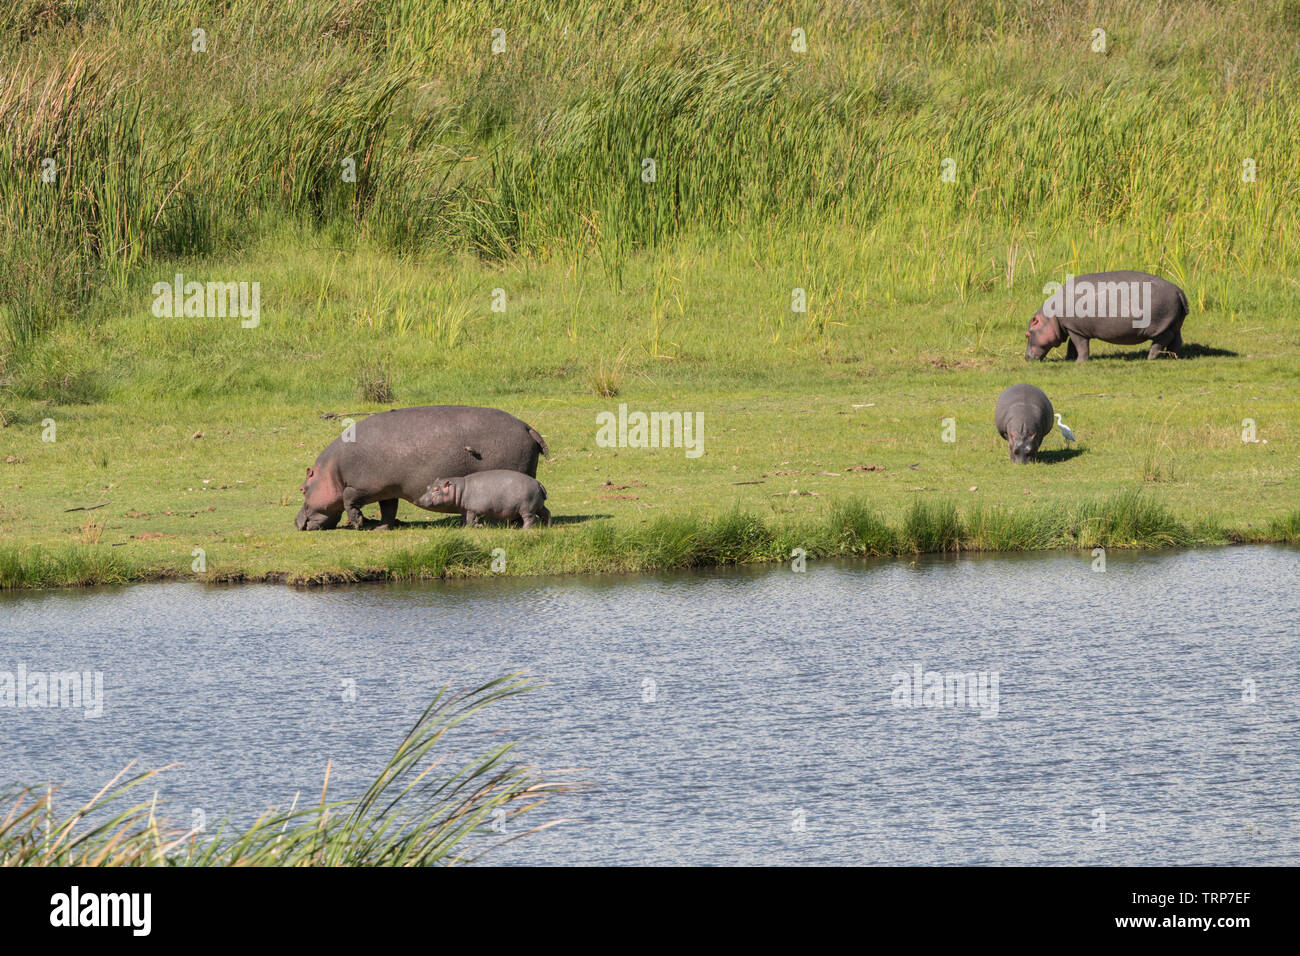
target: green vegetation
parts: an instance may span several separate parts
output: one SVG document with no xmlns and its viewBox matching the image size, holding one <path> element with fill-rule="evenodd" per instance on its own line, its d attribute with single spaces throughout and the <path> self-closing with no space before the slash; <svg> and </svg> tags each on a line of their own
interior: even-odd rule
<svg viewBox="0 0 1300 956">
<path fill-rule="evenodd" d="M 440 761 L 429 754 L 451 729 L 492 703 L 537 687 L 536 683 L 519 675 L 509 675 L 472 690 L 451 693 L 440 691 L 371 785 L 355 800 L 328 801 L 329 771 L 327 767 L 319 806 L 266 811 L 244 830 L 229 832 L 225 824 L 210 836 L 175 828 L 159 818 L 153 801 L 123 806 L 135 790 L 161 772 L 149 771 L 124 778 L 126 770 L 70 816 L 56 817 L 53 791 L 18 790 L 0 822 L 0 866 L 422 866 L 471 862 L 493 847 L 565 821 L 556 819 L 504 839 L 492 839 L 492 819 L 515 820 L 554 796 L 583 786 L 542 779 L 529 768 L 509 761 L 517 744 L 503 743 L 450 774 L 432 775 Z"/>
<path fill-rule="evenodd" d="M 1296 540 L 1300 491 L 1300 153 L 1300 4 L 1285 2 L 1104 3 L 880 0 L 862 4 L 479 2 L 318 3 L 0 0 L 0 563 L 0 587 L 41 586 L 193 574 L 204 579 L 339 580 L 489 572 L 491 549 L 505 548 L 508 573 L 627 570 L 849 553 Z M 438 518 L 389 533 L 295 532 L 302 472 L 340 427 L 320 415 L 442 402 L 500 406 L 538 427 L 554 453 L 541 472 L 558 526 L 534 533 L 455 530 Z M 1145 349 L 1098 345 L 1089 364 L 1023 363 L 1024 329 L 1048 282 L 1100 268 L 1153 270 L 1183 285 L 1191 302 L 1183 361 L 1142 362 Z M 1013 468 L 991 425 L 995 395 L 1016 380 L 1040 385 L 1081 440 L 1069 451 L 1054 432 L 1039 465 Z M 634 410 L 703 412 L 706 454 L 597 447 L 594 416 L 623 402 Z M 260 283 L 260 319 L 154 316 L 153 285 L 185 280 Z"/>
<path fill-rule="evenodd" d="M 301 584 L 345 583 L 367 580 L 412 580 L 491 575 L 496 556 L 507 562 L 500 570 L 520 574 L 656 571 L 789 560 L 798 548 L 809 558 L 905 555 L 930 552 L 1013 551 L 1077 548 L 1152 548 L 1251 542 L 1300 542 L 1300 508 L 1272 521 L 1265 529 L 1249 534 L 1226 528 L 1213 519 L 1183 521 L 1144 491 L 1128 491 L 1074 505 L 1032 504 L 1012 510 L 981 503 L 960 512 L 952 503 L 915 500 L 897 528 L 863 498 L 842 499 L 818 516 L 770 520 L 738 508 L 707 519 L 693 515 L 659 517 L 621 530 L 597 521 L 557 532 L 427 530 L 423 527 L 396 531 L 360 560 L 348 547 L 312 571 L 253 570 L 246 562 L 220 567 L 196 576 L 211 581 L 273 580 Z M 175 568 L 113 558 L 100 549 L 68 544 L 59 549 L 0 545 L 0 588 L 103 584 L 178 574 Z"/>
</svg>

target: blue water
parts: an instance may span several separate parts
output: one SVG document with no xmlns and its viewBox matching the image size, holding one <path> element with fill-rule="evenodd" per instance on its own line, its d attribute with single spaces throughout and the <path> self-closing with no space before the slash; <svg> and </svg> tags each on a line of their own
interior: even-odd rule
<svg viewBox="0 0 1300 956">
<path fill-rule="evenodd" d="M 508 844 L 485 858 L 499 864 L 719 863 L 1300 864 L 1300 550 L 1256 547 L 1129 555 L 1111 552 L 1101 573 L 1090 555 L 1059 554 L 834 564 L 637 577 L 514 579 L 301 591 L 278 586 L 214 587 L 186 583 L 0 595 L 0 671 L 102 671 L 103 716 L 89 720 L 78 709 L 0 707 L 0 781 L 61 782 L 66 803 L 89 796 L 132 759 L 139 768 L 182 762 L 159 778 L 159 796 L 172 820 L 188 826 L 195 810 L 245 821 L 267 807 L 317 800 L 328 760 L 334 798 L 362 790 L 439 686 L 465 687 L 519 669 L 543 678 L 548 686 L 485 711 L 446 741 L 452 764 L 507 738 L 522 738 L 521 757 L 594 786 L 533 811 L 534 824 L 563 816 L 574 821 Z M 926 671 L 997 676 L 997 704 L 902 707 L 893 692 L 917 665 Z"/>
</svg>

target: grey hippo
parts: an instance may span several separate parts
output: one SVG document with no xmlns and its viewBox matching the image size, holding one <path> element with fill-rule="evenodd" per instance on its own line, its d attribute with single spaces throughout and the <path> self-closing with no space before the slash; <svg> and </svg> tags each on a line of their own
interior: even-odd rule
<svg viewBox="0 0 1300 956">
<path fill-rule="evenodd" d="M 415 504 L 427 491 L 430 475 L 467 475 L 484 471 L 509 470 L 534 478 L 539 456 L 550 454 L 540 434 L 526 423 L 499 409 L 464 406 L 424 406 L 386 411 L 361 420 L 321 451 L 301 487 L 304 503 L 294 522 L 300 530 L 334 529 L 345 511 L 354 528 L 365 527 L 361 507 L 379 501 L 382 528 L 394 527 L 400 498 Z M 448 506 L 430 509 L 454 513 L 459 509 Z"/>
<path fill-rule="evenodd" d="M 1114 344 L 1129 345 L 1150 341 L 1149 360 L 1166 353 L 1176 356 L 1182 348 L 1181 328 L 1189 310 L 1187 297 L 1182 289 L 1167 280 L 1147 273 L 1134 271 L 1112 271 L 1068 277 L 1065 285 L 1048 299 L 1032 318 L 1027 333 L 1026 360 L 1042 360 L 1051 349 L 1069 340 L 1066 359 L 1085 363 L 1089 358 L 1089 341 L 1094 338 Z"/>
<path fill-rule="evenodd" d="M 520 520 L 526 530 L 539 519 L 547 525 L 551 524 L 551 515 L 544 502 L 547 497 L 546 489 L 536 479 L 514 471 L 496 470 L 449 478 L 440 478 L 434 481 L 416 503 L 422 508 L 443 510 L 449 506 L 463 514 L 465 526 L 475 526 L 484 518 L 499 521 Z"/>
<path fill-rule="evenodd" d="M 995 425 L 1000 436 L 1009 442 L 1010 459 L 1013 463 L 1022 464 L 1033 460 L 1043 439 L 1053 426 L 1054 416 L 1052 405 L 1043 391 L 1029 384 L 1018 384 L 1007 387 L 1000 395 L 995 406 Z"/>
</svg>

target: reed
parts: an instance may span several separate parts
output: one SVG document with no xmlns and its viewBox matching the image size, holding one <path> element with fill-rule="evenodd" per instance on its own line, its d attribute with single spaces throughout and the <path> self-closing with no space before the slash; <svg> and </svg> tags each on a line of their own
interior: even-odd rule
<svg viewBox="0 0 1300 956">
<path fill-rule="evenodd" d="M 59 817 L 54 789 L 18 788 L 0 802 L 10 804 L 0 824 L 0 866 L 430 866 L 475 862 L 492 848 L 568 821 L 557 819 L 519 830 L 520 819 L 556 796 L 580 790 L 585 784 L 553 780 L 516 760 L 517 742 L 503 743 L 457 768 L 443 768 L 437 749 L 449 732 L 487 707 L 540 686 L 521 674 L 510 674 L 472 689 L 453 692 L 444 686 L 421 715 L 372 783 L 358 797 L 330 800 L 328 765 L 319 803 L 309 807 L 268 810 L 242 829 L 223 824 L 211 835 L 178 828 L 159 815 L 156 800 L 140 799 L 141 790 L 169 767 L 132 774 L 128 767 L 73 813 Z M 512 836 L 497 837 L 512 820 Z"/>
</svg>

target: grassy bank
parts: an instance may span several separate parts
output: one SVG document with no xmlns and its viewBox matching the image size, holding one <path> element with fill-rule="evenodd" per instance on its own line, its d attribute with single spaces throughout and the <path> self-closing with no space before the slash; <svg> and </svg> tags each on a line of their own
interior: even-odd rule
<svg viewBox="0 0 1300 956">
<path fill-rule="evenodd" d="M 815 4 L 325 3 L 290 9 L 262 3 L 23 2 L 0 9 L 0 425 L 0 587 L 46 586 L 170 576 L 307 581 L 490 573 L 491 549 L 504 548 L 507 573 L 633 570 L 842 554 L 1295 540 L 1300 489 L 1300 159 L 1290 144 L 1300 120 L 1300 8 L 1293 3 L 1006 2 Z M 535 533 L 461 530 L 403 503 L 398 532 L 298 534 L 292 524 L 303 470 L 340 429 L 323 416 L 435 402 L 496 405 L 538 427 L 554 453 L 540 468 L 557 526 Z M 1023 363 L 1024 328 L 1050 280 L 1121 266 L 1151 270 L 1180 283 L 1191 301 L 1183 359 L 1145 363 L 1143 350 L 1097 345 L 1091 364 Z M 1040 385 L 1081 441 L 1069 450 L 1054 431 L 1040 464 L 1013 468 L 991 424 L 997 392 L 1018 380 Z M 705 453 L 597 446 L 596 414 L 629 409 L 703 413 Z M 229 317 L 156 317 L 153 288 L 180 272 L 187 280 L 258 283 L 262 310 L 255 328 Z"/>
<path fill-rule="evenodd" d="M 131 803 L 142 784 L 157 783 L 158 770 L 127 776 L 127 770 L 66 817 L 58 815 L 54 790 L 19 789 L 7 799 L 0 825 L 0 866 L 428 866 L 470 862 L 504 841 L 497 835 L 507 820 L 514 824 L 551 798 L 584 786 L 545 779 L 531 768 L 512 761 L 516 743 L 505 743 L 450 772 L 432 773 L 442 761 L 435 749 L 449 731 L 490 705 L 538 686 L 521 675 L 510 675 L 473 689 L 452 693 L 445 687 L 425 710 L 374 781 L 355 799 L 330 800 L 327 767 L 318 805 L 268 810 L 242 831 L 220 825 L 210 834 L 168 825 L 154 801 Z M 516 839 L 564 821 L 553 820 L 507 838 Z"/>
<path fill-rule="evenodd" d="M 1186 522 L 1143 492 L 1124 492 L 1108 498 L 1063 507 L 1035 505 L 1010 509 L 981 504 L 961 511 L 949 501 L 916 501 L 895 525 L 859 497 L 836 502 L 820 519 L 766 520 L 757 513 L 735 510 L 709 518 L 693 516 L 658 518 L 623 532 L 606 524 L 526 535 L 508 532 L 446 530 L 418 527 L 399 531 L 358 559 L 357 549 L 343 548 L 338 556 L 292 571 L 233 562 L 200 572 L 162 560 L 152 564 L 140 554 L 81 545 L 0 547 L 0 589 L 124 583 L 136 580 L 191 577 L 214 582 L 271 581 L 302 585 L 384 580 L 423 580 L 507 573 L 528 575 L 591 572 L 643 572 L 834 557 L 897 556 L 925 553 L 1114 548 L 1157 548 L 1269 542 L 1300 544 L 1300 508 L 1255 529 L 1230 528 L 1209 517 Z"/>
</svg>

